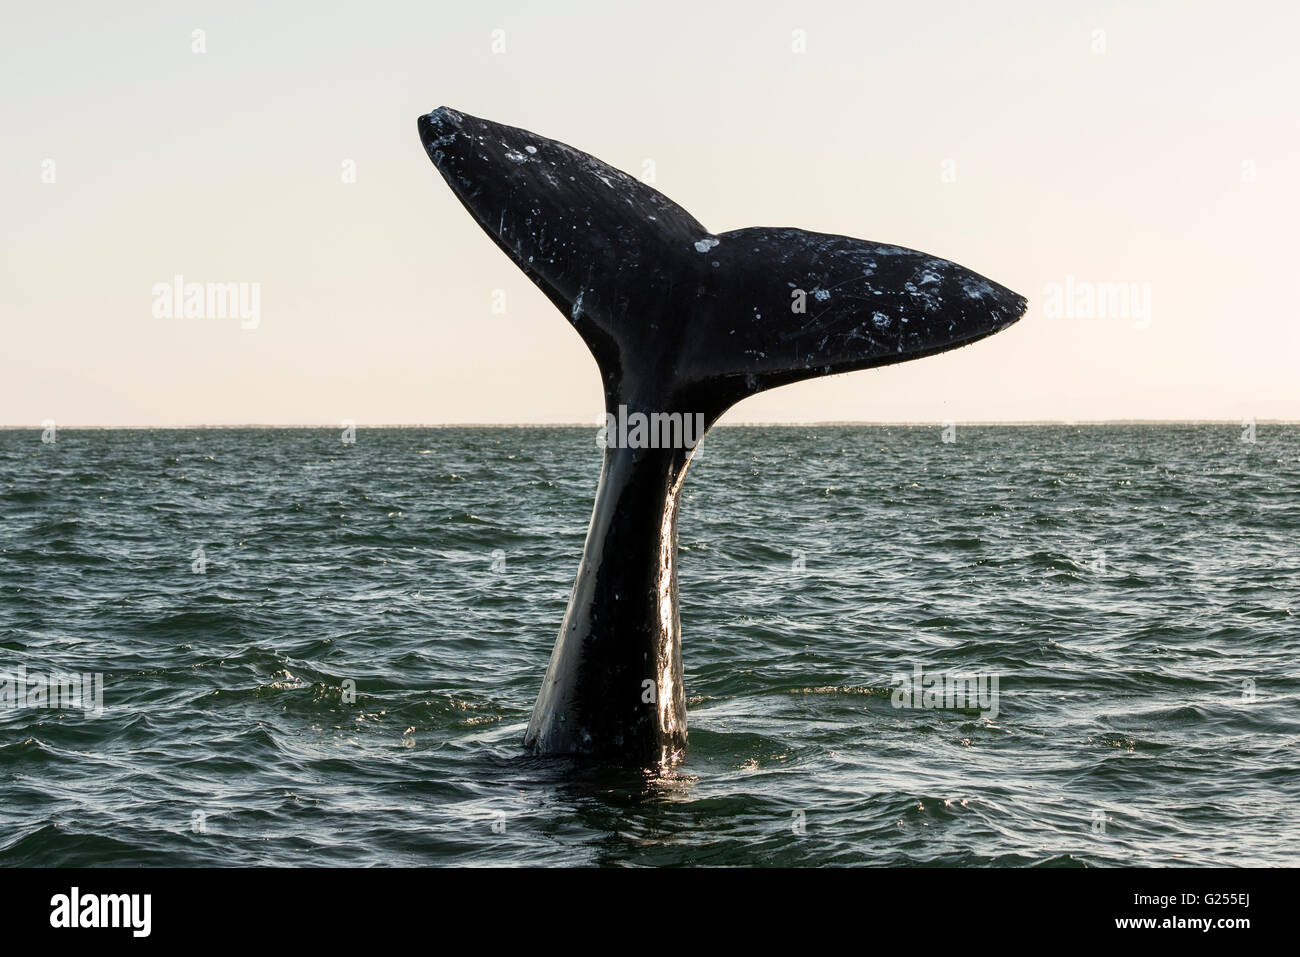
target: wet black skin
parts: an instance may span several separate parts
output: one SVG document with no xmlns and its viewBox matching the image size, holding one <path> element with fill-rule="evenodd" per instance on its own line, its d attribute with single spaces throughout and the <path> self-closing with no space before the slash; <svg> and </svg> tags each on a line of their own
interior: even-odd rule
<svg viewBox="0 0 1300 957">
<path fill-rule="evenodd" d="M 709 427 L 734 403 L 759 391 L 807 378 L 885 365 L 946 351 L 990 335 L 1021 318 L 1025 299 L 954 263 L 899 247 L 795 229 L 753 227 L 715 235 L 658 191 L 563 143 L 444 108 L 418 118 L 420 137 L 436 168 L 477 223 L 560 310 L 586 342 L 602 375 L 607 412 L 700 414 Z M 669 765 L 682 757 L 687 740 L 676 575 L 677 516 L 691 449 L 607 447 L 590 528 L 570 601 L 525 738 L 526 747 L 541 754 L 587 754 L 642 767 Z"/>
</svg>

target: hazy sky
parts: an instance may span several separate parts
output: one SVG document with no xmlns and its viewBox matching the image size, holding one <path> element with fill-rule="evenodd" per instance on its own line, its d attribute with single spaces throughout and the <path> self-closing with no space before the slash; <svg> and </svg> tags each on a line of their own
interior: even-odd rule
<svg viewBox="0 0 1300 957">
<path fill-rule="evenodd" d="M 5 3 L 0 18 L 0 324 L 0 424 L 400 423 L 593 421 L 603 406 L 594 362 L 568 323 L 474 224 L 424 155 L 415 117 L 441 104 L 565 141 L 637 176 L 652 162 L 656 185 L 716 233 L 748 225 L 787 225 L 909 246 L 957 261 L 1029 297 L 1028 316 L 1006 332 L 949 355 L 785 387 L 744 401 L 724 421 L 1300 418 L 1300 326 L 1293 292 L 1300 253 L 1300 66 L 1296 4 L 1018 2 L 458 3 L 222 3 Z M 257 328 L 234 318 L 158 317 L 155 285 L 187 281 L 258 283 Z M 1088 293 L 1122 282 L 1139 314 L 1088 316 Z M 505 290 L 505 313 L 493 313 L 494 290 Z"/>
</svg>

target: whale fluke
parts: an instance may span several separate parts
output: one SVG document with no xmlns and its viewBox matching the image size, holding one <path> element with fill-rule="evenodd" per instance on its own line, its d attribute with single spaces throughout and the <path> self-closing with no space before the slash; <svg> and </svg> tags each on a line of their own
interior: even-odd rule
<svg viewBox="0 0 1300 957">
<path fill-rule="evenodd" d="M 890 364 L 946 351 L 991 335 L 1023 316 L 1025 298 L 955 263 L 901 247 L 791 228 L 752 227 L 714 234 L 656 189 L 564 143 L 442 107 L 418 118 L 420 137 L 431 160 L 476 222 L 565 315 L 598 361 L 609 417 L 642 416 L 642 441 L 608 441 L 594 511 L 572 597 L 524 741 L 537 752 L 597 754 L 639 764 L 671 763 L 685 750 L 686 729 L 676 585 L 676 523 L 680 494 L 693 442 L 732 405 L 755 392 L 807 378 Z M 701 422 L 695 434 L 681 424 Z"/>
</svg>

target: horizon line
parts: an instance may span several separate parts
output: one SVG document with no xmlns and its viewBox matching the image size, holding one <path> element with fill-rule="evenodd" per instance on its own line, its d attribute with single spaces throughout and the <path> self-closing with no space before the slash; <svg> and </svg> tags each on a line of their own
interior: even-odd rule
<svg viewBox="0 0 1300 957">
<path fill-rule="evenodd" d="M 1300 420 L 1280 419 L 1119 419 L 1081 420 L 1061 419 L 1024 420 L 945 420 L 902 420 L 880 421 L 857 420 L 779 421 L 740 422 L 714 425 L 713 429 L 740 428 L 854 427 L 875 428 L 902 427 L 941 427 L 949 424 L 970 427 L 1012 426 L 1017 427 L 1052 426 L 1080 427 L 1087 426 L 1152 426 L 1171 425 L 1240 427 L 1246 421 L 1259 425 L 1300 426 Z M 523 422 L 374 423 L 302 423 L 272 424 L 264 423 L 150 425 L 138 424 L 112 425 L 83 424 L 63 425 L 53 422 L 58 431 L 120 431 L 265 430 L 336 430 L 341 428 L 372 429 L 563 428 L 599 428 L 599 423 L 573 422 L 538 423 Z M 0 431 L 41 431 L 48 427 L 44 424 L 25 425 L 0 425 Z"/>
</svg>

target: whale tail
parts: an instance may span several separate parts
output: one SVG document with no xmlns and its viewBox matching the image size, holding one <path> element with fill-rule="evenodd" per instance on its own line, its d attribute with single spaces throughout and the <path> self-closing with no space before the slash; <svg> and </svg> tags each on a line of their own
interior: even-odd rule
<svg viewBox="0 0 1300 957">
<path fill-rule="evenodd" d="M 956 348 L 997 332 L 1023 316 L 1026 299 L 957 264 L 906 248 L 791 228 L 752 227 L 714 234 L 662 193 L 590 155 L 559 142 L 443 107 L 419 118 L 419 131 L 428 155 L 460 201 L 489 236 L 568 318 L 597 360 L 605 386 L 607 405 L 704 412 L 710 422 L 746 395 L 803 379 L 895 363 Z"/>
<path fill-rule="evenodd" d="M 608 414 L 703 424 L 691 431 L 690 446 L 733 403 L 756 392 L 798 380 L 909 360 L 961 346 L 1001 330 L 1024 314 L 1024 298 L 956 264 L 909 249 L 787 228 L 747 228 L 715 235 L 663 194 L 579 150 L 529 132 L 443 108 L 419 118 L 419 133 L 431 160 L 475 221 L 564 314 L 586 343 L 600 367 Z M 597 754 L 640 765 L 667 765 L 685 750 L 686 734 L 676 575 L 676 529 L 681 487 L 690 458 L 682 442 L 639 444 L 621 431 L 617 442 L 607 439 L 602 474 L 577 579 L 524 740 L 538 752 Z"/>
</svg>

